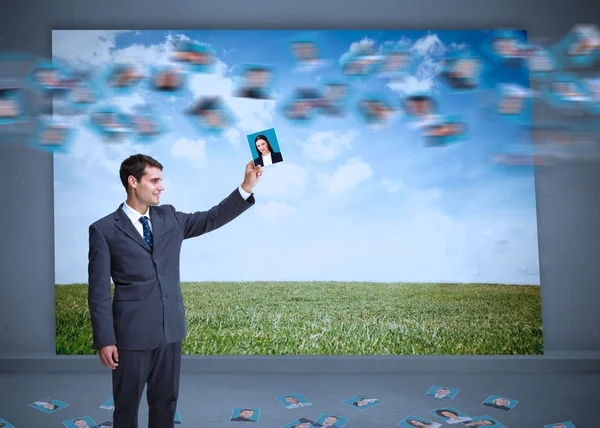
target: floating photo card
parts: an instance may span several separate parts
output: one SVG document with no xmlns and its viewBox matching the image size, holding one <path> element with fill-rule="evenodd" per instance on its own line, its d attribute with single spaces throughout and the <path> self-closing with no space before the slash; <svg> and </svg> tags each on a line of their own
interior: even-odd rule
<svg viewBox="0 0 600 428">
<path fill-rule="evenodd" d="M 352 93 L 352 87 L 347 83 L 340 81 L 342 80 L 326 79 L 322 79 L 320 92 L 322 95 L 318 105 L 320 113 L 329 117 L 341 117 L 345 115 Z"/>
<path fill-rule="evenodd" d="M 483 426 L 497 428 L 507 428 L 503 424 L 491 417 L 486 415 L 487 416 L 481 416 L 473 417 L 471 421 L 467 422 L 464 422 L 464 425 L 468 427 L 479 427 Z"/>
<path fill-rule="evenodd" d="M 376 406 L 382 404 L 382 401 L 378 399 L 370 397 L 366 395 L 359 395 L 354 397 L 353 397 L 343 401 L 343 403 L 354 408 L 361 410 L 365 410 Z"/>
<path fill-rule="evenodd" d="M 69 404 L 60 401 L 49 397 L 47 397 L 29 404 L 29 406 L 44 412 L 47 413 L 53 413 L 64 408 L 69 406 Z"/>
<path fill-rule="evenodd" d="M 38 119 L 38 124 L 35 132 L 30 144 L 33 148 L 54 153 L 64 153 L 68 152 L 70 144 L 72 141 L 76 131 L 70 118 L 56 115 L 41 115 Z"/>
<path fill-rule="evenodd" d="M 531 99 L 533 95 L 530 89 L 517 84 L 498 84 L 496 93 L 497 99 L 495 106 L 496 114 L 504 120 L 509 120 L 518 124 L 526 124 L 531 122 Z"/>
<path fill-rule="evenodd" d="M 468 126 L 459 115 L 452 115 L 444 116 L 440 115 L 433 118 L 422 127 L 422 131 L 425 138 L 425 145 L 429 147 L 442 147 L 454 143 L 466 140 L 468 137 Z"/>
<path fill-rule="evenodd" d="M 459 51 L 442 60 L 440 70 L 440 75 L 448 90 L 453 93 L 467 93 L 475 90 L 484 89 L 483 79 L 487 71 L 487 64 L 484 58 L 477 54 L 467 50 L 465 51 Z"/>
<path fill-rule="evenodd" d="M 317 88 L 303 87 L 296 87 L 289 98 L 281 103 L 280 104 L 280 113 L 291 123 L 297 125 L 307 125 L 317 118 L 321 108 L 322 102 L 322 94 Z"/>
<path fill-rule="evenodd" d="M 527 49 L 526 32 L 522 30 L 506 29 L 501 29 L 493 32 L 492 36 L 483 43 L 482 49 L 488 59 L 497 65 L 521 65 L 520 61 L 524 60 L 527 55 Z"/>
<path fill-rule="evenodd" d="M 0 88 L 0 125 L 16 123 L 22 122 L 27 120 L 28 116 L 26 112 L 26 107 L 23 96 L 24 92 L 23 88 Z"/>
<path fill-rule="evenodd" d="M 109 399 L 99 407 L 102 409 L 110 410 L 114 411 L 115 408 L 114 403 L 114 398 L 112 397 Z"/>
<path fill-rule="evenodd" d="M 298 393 L 292 393 L 294 394 L 282 395 L 275 397 L 279 402 L 283 404 L 286 408 L 291 409 L 301 407 L 310 406 L 313 404 L 300 394 Z"/>
<path fill-rule="evenodd" d="M 579 78 L 573 74 L 569 73 L 557 75 L 550 79 L 544 87 L 544 93 L 547 100 L 550 104 L 557 108 L 562 108 L 575 109 L 582 111 L 588 106 L 591 98 Z"/>
<path fill-rule="evenodd" d="M 581 81 L 584 88 L 589 98 L 588 101 L 588 105 L 589 109 L 592 114 L 600 114 L 600 77 L 596 77 L 594 78 L 583 78 Z"/>
<path fill-rule="evenodd" d="M 322 50 L 318 41 L 318 37 L 314 34 L 304 33 L 295 37 L 290 41 L 289 48 L 292 55 L 298 66 L 305 70 L 312 70 L 325 64 L 322 53 Z"/>
<path fill-rule="evenodd" d="M 506 411 L 510 411 L 518 404 L 518 400 L 513 399 L 509 399 L 501 396 L 492 395 L 486 399 L 482 404 L 482 405 Z"/>
<path fill-rule="evenodd" d="M 159 67 L 153 67 L 151 71 L 149 81 L 148 80 L 149 89 L 159 93 L 169 93 L 180 94 L 186 87 L 187 77 L 182 67 L 171 64 Z"/>
<path fill-rule="evenodd" d="M 196 73 L 214 73 L 216 69 L 217 57 L 215 50 L 210 45 L 189 40 L 180 40 L 171 54 L 171 58 L 176 62 L 185 65 L 189 71 Z"/>
<path fill-rule="evenodd" d="M 212 96 L 208 97 L 201 97 L 189 108 L 185 112 L 196 127 L 203 133 L 214 136 L 219 136 L 226 130 L 232 127 L 237 120 L 233 113 L 221 97 L 217 96 Z"/>
<path fill-rule="evenodd" d="M 554 73 L 558 71 L 561 67 L 561 65 L 556 57 L 551 50 L 539 45 L 529 45 L 527 48 L 527 55 L 526 62 L 532 79 L 540 80 L 549 78 Z"/>
<path fill-rule="evenodd" d="M 368 94 L 360 99 L 357 106 L 357 111 L 360 117 L 369 125 L 379 127 L 389 124 L 392 120 L 397 110 L 384 96 L 376 94 Z"/>
<path fill-rule="evenodd" d="M 428 411 L 434 415 L 448 424 L 455 424 L 459 423 L 468 422 L 472 420 L 472 418 L 452 407 L 446 407 Z"/>
<path fill-rule="evenodd" d="M 81 417 L 62 421 L 63 425 L 67 428 L 92 428 L 98 425 L 88 416 L 83 416 L 85 417 Z"/>
<path fill-rule="evenodd" d="M 107 142 L 122 142 L 130 137 L 134 133 L 129 115 L 121 112 L 119 108 L 108 104 L 107 106 L 97 107 L 90 112 L 85 123 L 93 131 Z"/>
<path fill-rule="evenodd" d="M 600 30 L 596 24 L 577 24 L 567 33 L 555 47 L 555 52 L 567 66 L 584 67 L 592 67 L 600 56 Z"/>
<path fill-rule="evenodd" d="M 343 55 L 339 60 L 342 73 L 347 76 L 362 78 L 375 75 L 385 61 L 385 56 L 379 52 L 374 51 L 371 46 L 364 44 L 366 45 L 359 46 Z"/>
<path fill-rule="evenodd" d="M 411 415 L 401 420 L 403 421 L 398 422 L 398 425 L 405 428 L 412 428 L 416 427 L 421 428 L 441 428 L 442 424 L 426 419 L 422 418 L 412 415 Z"/>
<path fill-rule="evenodd" d="M 51 60 L 44 59 L 40 59 L 32 66 L 27 76 L 27 80 L 31 87 L 38 92 L 54 96 L 61 96 L 66 94 L 69 88 L 65 83 L 69 77 L 69 68 L 62 62 L 55 59 Z"/>
<path fill-rule="evenodd" d="M 110 67 L 104 75 L 102 80 L 105 86 L 109 91 L 109 93 L 116 95 L 124 95 L 132 93 L 133 91 L 140 83 L 145 78 L 141 71 L 135 65 L 131 64 L 122 63 L 120 64 L 116 64 Z"/>
<path fill-rule="evenodd" d="M 250 422 L 258 422 L 260 414 L 260 408 L 242 407 L 237 407 L 233 409 L 231 417 L 231 421 Z"/>
<path fill-rule="evenodd" d="M 9 422 L 2 418 L 0 418 L 0 428 L 15 428 L 15 426 L 9 423 Z"/>
<path fill-rule="evenodd" d="M 270 128 L 259 132 L 247 135 L 247 138 L 255 166 L 259 165 L 263 167 L 270 166 L 283 161 L 283 158 L 277 137 L 274 128 Z"/>
<path fill-rule="evenodd" d="M 147 143 L 152 142 L 159 138 L 167 132 L 167 128 L 164 122 L 160 118 L 153 107 L 149 105 L 143 105 L 134 107 L 134 112 L 129 115 L 129 120 L 132 128 L 134 140 L 141 143 Z"/>
<path fill-rule="evenodd" d="M 432 120 L 439 110 L 438 104 L 431 92 L 427 91 L 416 91 L 404 97 L 402 101 L 402 108 L 406 120 L 413 122 L 426 122 Z"/>
<path fill-rule="evenodd" d="M 450 400 L 454 399 L 459 391 L 459 389 L 451 388 L 439 385 L 433 385 L 426 394 L 426 395 L 441 399 L 446 399 Z"/>
<path fill-rule="evenodd" d="M 273 88 L 275 80 L 275 73 L 273 67 L 259 64 L 246 64 L 242 66 L 242 71 L 238 87 L 234 92 L 233 96 L 242 98 L 259 99 L 265 100 L 274 98 L 273 93 Z"/>
<path fill-rule="evenodd" d="M 563 422 L 545 425 L 544 428 L 576 428 L 574 424 L 573 423 L 569 421 L 567 421 Z"/>
<path fill-rule="evenodd" d="M 413 69 L 415 59 L 410 50 L 394 47 L 385 47 L 383 51 L 383 58 L 377 69 L 375 71 L 379 77 L 392 81 L 402 79 L 408 75 Z"/>
<path fill-rule="evenodd" d="M 350 419 L 346 417 L 341 416 L 328 413 L 323 413 L 315 422 L 314 426 L 318 427 L 327 428 L 342 428 Z"/>
<path fill-rule="evenodd" d="M 92 81 L 84 78 L 78 80 L 73 83 L 66 97 L 66 104 L 74 113 L 79 114 L 87 112 L 93 105 L 100 101 L 103 97 L 99 87 Z"/>
<path fill-rule="evenodd" d="M 281 428 L 312 428 L 317 426 L 315 421 L 305 418 L 302 417 L 282 426 Z"/>
</svg>

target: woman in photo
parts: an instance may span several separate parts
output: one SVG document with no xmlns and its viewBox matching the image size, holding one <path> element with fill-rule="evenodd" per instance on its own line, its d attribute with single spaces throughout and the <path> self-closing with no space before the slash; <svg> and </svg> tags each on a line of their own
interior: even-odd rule
<svg viewBox="0 0 600 428">
<path fill-rule="evenodd" d="M 472 418 L 465 416 L 466 417 L 461 417 L 455 412 L 451 410 L 445 409 L 440 409 L 435 411 L 435 413 L 442 418 L 449 424 L 453 424 L 470 421 Z"/>
<path fill-rule="evenodd" d="M 488 419 L 480 419 L 482 420 L 467 422 L 465 422 L 465 425 L 469 427 L 488 426 L 494 426 L 495 424 L 495 422 Z"/>
<path fill-rule="evenodd" d="M 415 427 L 422 428 L 436 428 L 440 426 L 441 425 L 436 423 L 424 422 L 419 420 L 413 419 L 409 419 L 404 422 L 407 424 Z"/>
<path fill-rule="evenodd" d="M 274 151 L 268 139 L 265 135 L 261 134 L 255 138 L 255 146 L 258 153 L 258 157 L 254 161 L 255 166 L 260 165 L 264 167 L 283 161 L 282 153 Z"/>
</svg>

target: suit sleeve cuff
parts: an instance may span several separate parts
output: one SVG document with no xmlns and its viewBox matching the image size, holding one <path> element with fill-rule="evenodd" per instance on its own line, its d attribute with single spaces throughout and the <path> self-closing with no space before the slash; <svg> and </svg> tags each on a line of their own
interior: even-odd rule
<svg viewBox="0 0 600 428">
<path fill-rule="evenodd" d="M 241 184 L 238 188 L 239 192 L 243 199 L 247 200 L 251 195 L 252 194 L 247 192 L 242 188 Z"/>
</svg>

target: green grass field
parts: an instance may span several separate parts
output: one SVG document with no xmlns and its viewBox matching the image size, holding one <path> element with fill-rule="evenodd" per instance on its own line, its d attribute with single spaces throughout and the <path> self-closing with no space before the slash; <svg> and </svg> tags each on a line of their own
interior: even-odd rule
<svg viewBox="0 0 600 428">
<path fill-rule="evenodd" d="M 189 335 L 183 342 L 183 354 L 222 355 L 322 355 L 491 354 L 543 354 L 543 347 L 540 286 L 472 284 L 289 282 L 256 282 L 252 283 L 182 283 Z M 57 355 L 95 354 L 91 348 L 92 332 L 87 301 L 87 284 L 56 285 L 56 303 Z"/>
</svg>

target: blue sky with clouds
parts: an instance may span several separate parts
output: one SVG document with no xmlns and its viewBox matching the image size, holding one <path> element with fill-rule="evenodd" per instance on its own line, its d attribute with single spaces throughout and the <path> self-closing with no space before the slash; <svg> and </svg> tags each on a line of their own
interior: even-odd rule
<svg viewBox="0 0 600 428">
<path fill-rule="evenodd" d="M 234 281 L 279 280 L 286 281 L 467 282 L 539 284 L 539 270 L 534 175 L 532 167 L 508 168 L 494 164 L 491 157 L 511 146 L 531 147 L 518 126 L 490 114 L 489 102 L 495 93 L 489 89 L 468 94 L 451 94 L 434 74 L 437 62 L 445 56 L 462 49 L 477 48 L 492 32 L 481 31 L 330 31 L 306 33 L 316 37 L 326 62 L 320 67 L 308 70 L 296 67 L 287 43 L 302 32 L 288 31 L 128 31 L 53 30 L 53 56 L 72 67 L 97 71 L 117 62 L 132 62 L 143 68 L 169 63 L 169 53 L 177 40 L 188 38 L 212 45 L 220 60 L 215 74 L 189 74 L 186 91 L 177 96 L 151 93 L 143 85 L 131 94 L 106 99 L 128 113 L 137 103 L 153 103 L 170 132 L 150 144 L 106 143 L 76 119 L 77 134 L 66 154 L 55 154 L 55 250 L 57 283 L 87 282 L 88 225 L 115 210 L 126 197 L 118 176 L 120 162 L 131 154 L 141 152 L 157 158 L 165 168 L 163 173 L 166 189 L 160 201 L 186 212 L 209 209 L 242 182 L 245 164 L 252 159 L 245 135 L 274 127 L 285 162 L 267 168 L 255 190 L 256 206 L 221 229 L 184 243 L 181 258 L 181 281 Z M 398 107 L 402 95 L 427 88 L 436 95 L 442 114 L 460 114 L 469 125 L 469 140 L 445 147 L 426 147 L 418 131 L 408 125 L 400 113 L 382 130 L 367 126 L 351 107 L 345 118 L 320 117 L 306 127 L 290 124 L 278 111 L 280 101 L 233 98 L 241 63 L 258 63 L 273 66 L 277 75 L 275 92 L 279 100 L 287 98 L 295 86 L 318 86 L 322 79 L 339 78 L 354 85 L 354 102 L 364 93 L 379 93 Z M 391 83 L 377 77 L 349 80 L 340 71 L 339 58 L 358 44 L 370 44 L 375 49 L 397 43 L 412 50 L 419 60 L 412 74 L 403 80 Z M 234 127 L 218 138 L 200 133 L 181 112 L 194 100 L 205 95 L 221 95 L 239 120 Z M 485 84 L 492 89 L 499 82 L 514 82 L 528 87 L 528 76 L 520 69 L 505 70 L 491 69 Z"/>
</svg>

